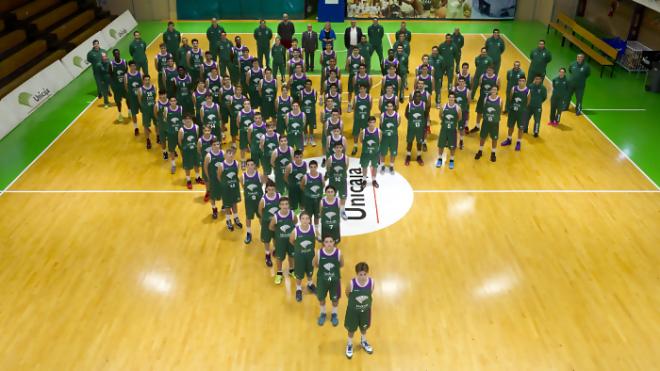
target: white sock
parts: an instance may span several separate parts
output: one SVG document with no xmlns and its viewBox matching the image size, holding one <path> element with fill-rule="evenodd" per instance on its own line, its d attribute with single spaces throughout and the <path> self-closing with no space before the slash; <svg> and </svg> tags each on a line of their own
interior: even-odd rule
<svg viewBox="0 0 660 371">
<path fill-rule="evenodd" d="M 332 308 L 332 314 L 337 314 L 338 312 L 338 307 L 334 306 Z"/>
<path fill-rule="evenodd" d="M 296 284 L 296 290 L 302 290 L 302 288 L 300 284 Z"/>
<path fill-rule="evenodd" d="M 482 145 L 480 145 L 479 148 L 480 151 L 483 151 L 484 146 Z"/>
<path fill-rule="evenodd" d="M 308 277 L 307 286 L 310 287 L 312 286 L 313 282 L 311 278 L 312 277 Z"/>
<path fill-rule="evenodd" d="M 406 154 L 407 152 L 407 156 L 411 156 L 411 151 L 407 151 Z"/>
<path fill-rule="evenodd" d="M 517 143 L 520 143 L 522 141 L 519 139 L 517 139 Z"/>
<path fill-rule="evenodd" d="M 496 149 L 495 151 L 495 148 L 492 148 L 491 151 L 491 153 L 495 153 Z"/>
<path fill-rule="evenodd" d="M 326 308 L 325 304 L 320 304 L 320 314 L 322 314 L 326 313 Z"/>
<path fill-rule="evenodd" d="M 365 342 L 366 340 L 366 336 L 365 334 L 361 334 L 361 342 Z"/>
<path fill-rule="evenodd" d="M 134 128 L 138 128 L 138 125 L 135 121 L 133 124 Z"/>
<path fill-rule="evenodd" d="M 316 224 L 315 226 L 315 230 L 318 231 L 320 231 L 321 230 L 320 225 L 321 224 Z"/>
<path fill-rule="evenodd" d="M 230 214 L 225 214 L 226 218 L 227 221 L 231 221 Z"/>
<path fill-rule="evenodd" d="M 454 155 L 451 155 L 450 158 L 450 160 L 454 160 Z"/>
<path fill-rule="evenodd" d="M 171 163 L 172 166 L 176 166 L 175 160 L 172 160 Z"/>
<path fill-rule="evenodd" d="M 353 338 L 349 337 L 347 343 L 347 345 L 352 345 L 352 339 Z"/>
<path fill-rule="evenodd" d="M 190 176 L 186 176 L 186 181 L 191 181 L 191 177 Z"/>
<path fill-rule="evenodd" d="M 247 233 L 251 233 L 251 226 L 248 226 L 246 227 Z"/>
<path fill-rule="evenodd" d="M 508 141 L 509 140 L 512 140 L 512 136 L 507 136 Z"/>
</svg>

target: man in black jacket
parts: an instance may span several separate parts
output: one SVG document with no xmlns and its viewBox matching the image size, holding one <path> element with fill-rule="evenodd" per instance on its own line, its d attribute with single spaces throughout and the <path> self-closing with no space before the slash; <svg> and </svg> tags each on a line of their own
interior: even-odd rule
<svg viewBox="0 0 660 371">
<path fill-rule="evenodd" d="M 356 26 L 356 21 L 351 21 L 351 26 L 346 29 L 344 35 L 344 43 L 348 53 L 350 54 L 353 47 L 358 47 L 362 37 L 362 32 L 361 28 Z"/>
<path fill-rule="evenodd" d="M 312 25 L 308 23 L 307 27 L 307 31 L 303 32 L 302 37 L 302 47 L 304 51 L 305 57 L 305 66 L 307 71 L 314 71 L 314 60 L 315 52 L 318 48 L 318 41 L 319 41 L 317 32 L 312 30 Z"/>
<path fill-rule="evenodd" d="M 295 33 L 295 27 L 293 23 L 289 21 L 287 13 L 284 13 L 282 22 L 279 23 L 277 30 L 277 32 L 280 38 L 281 44 L 287 49 L 291 48 L 291 42 Z"/>
</svg>

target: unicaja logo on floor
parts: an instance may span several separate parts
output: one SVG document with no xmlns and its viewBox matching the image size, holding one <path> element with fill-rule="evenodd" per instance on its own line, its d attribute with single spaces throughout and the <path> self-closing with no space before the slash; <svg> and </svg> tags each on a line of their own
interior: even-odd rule
<svg viewBox="0 0 660 371">
<path fill-rule="evenodd" d="M 382 174 L 378 173 L 377 178 L 380 188 L 374 189 L 371 185 L 371 177 L 369 173 L 367 186 L 363 188 L 361 184 L 363 172 L 358 159 L 349 157 L 349 164 L 347 174 L 347 196 L 345 207 L 348 220 L 341 220 L 341 236 L 350 236 L 366 234 L 383 229 L 395 223 L 404 217 L 412 206 L 414 195 L 412 187 L 404 177 L 397 172 L 393 174 L 386 173 Z M 322 158 L 320 157 L 305 159 L 308 162 L 315 159 L 320 165 Z M 324 173 L 325 169 L 319 168 L 320 172 Z"/>
</svg>

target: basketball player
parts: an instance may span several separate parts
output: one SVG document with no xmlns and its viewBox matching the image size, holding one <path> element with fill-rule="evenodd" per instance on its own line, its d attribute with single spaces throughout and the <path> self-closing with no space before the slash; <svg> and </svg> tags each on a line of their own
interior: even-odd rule
<svg viewBox="0 0 660 371">
<path fill-rule="evenodd" d="M 209 127 L 212 135 L 216 137 L 221 139 L 223 134 L 222 131 L 222 127 L 220 123 L 220 109 L 218 104 L 214 102 L 212 93 L 205 96 L 205 102 L 201 106 L 199 115 L 201 119 L 200 124 L 203 127 Z"/>
<path fill-rule="evenodd" d="M 373 354 L 373 347 L 367 342 L 366 335 L 367 331 L 371 324 L 371 318 L 372 296 L 375 285 L 373 279 L 369 277 L 369 265 L 363 261 L 355 265 L 356 277 L 350 280 L 346 288 L 346 295 L 348 298 L 348 303 L 345 316 L 344 325 L 348 332 L 348 342 L 346 348 L 346 354 L 347 358 L 351 359 L 353 355 L 353 337 L 356 330 L 359 329 L 361 334 L 360 346 L 369 354 Z"/>
<path fill-rule="evenodd" d="M 238 57 L 238 65 L 239 69 L 240 83 L 243 89 L 243 91 L 248 92 L 248 85 L 247 76 L 249 71 L 252 66 L 252 61 L 255 59 L 249 53 L 249 48 L 243 46 L 241 53 Z"/>
<path fill-rule="evenodd" d="M 314 257 L 313 264 L 317 269 L 317 296 L 320 306 L 320 314 L 317 322 L 320 327 L 325 323 L 327 316 L 326 304 L 325 300 L 328 296 L 332 303 L 331 321 L 332 325 L 336 327 L 339 323 L 338 316 L 338 301 L 341 296 L 341 285 L 340 283 L 341 275 L 340 271 L 344 264 L 344 260 L 340 250 L 336 247 L 334 238 L 330 236 L 326 236 L 323 240 L 323 246 L 319 251 L 318 255 Z"/>
<path fill-rule="evenodd" d="M 330 134 L 326 139 L 326 146 L 327 150 L 324 154 L 325 157 L 329 157 L 333 153 L 334 149 L 337 144 L 342 144 L 342 152 L 347 146 L 347 142 L 345 137 L 343 136 L 341 126 L 339 125 L 333 125 L 329 128 Z M 322 165 L 324 168 L 326 163 L 324 158 Z M 359 132 L 357 136 L 359 137 Z"/>
<path fill-rule="evenodd" d="M 195 119 L 197 123 L 201 123 L 201 107 L 203 103 L 204 105 L 206 95 L 210 95 L 210 91 L 206 87 L 205 83 L 202 79 L 197 82 L 197 86 L 192 95 L 193 106 L 195 107 Z"/>
<path fill-rule="evenodd" d="M 248 141 L 249 145 L 250 155 L 257 169 L 261 165 L 262 155 L 260 145 L 262 139 L 266 133 L 266 124 L 263 120 L 262 116 L 260 112 L 254 112 L 254 121 L 248 129 L 247 136 Z"/>
<path fill-rule="evenodd" d="M 207 78 L 205 79 L 206 87 L 210 90 L 212 97 L 212 102 L 220 104 L 222 101 L 221 94 L 221 90 L 223 83 L 222 79 L 219 75 L 217 66 L 212 66 Z M 219 114 L 217 117 L 218 121 L 220 121 L 221 116 Z"/>
<path fill-rule="evenodd" d="M 364 65 L 364 59 L 360 56 L 358 48 L 353 48 L 351 53 L 348 57 L 346 61 L 345 69 L 349 74 L 348 95 L 348 99 L 349 103 L 347 112 L 348 110 L 349 114 L 352 110 L 351 104 L 353 99 L 353 93 L 356 86 L 352 83 L 355 81 L 354 78 L 359 72 L 360 65 Z"/>
<path fill-rule="evenodd" d="M 448 96 L 448 101 L 442 108 L 440 115 L 441 127 L 438 139 L 438 159 L 436 163 L 436 168 L 440 168 L 442 165 L 442 157 L 444 152 L 444 148 L 448 147 L 450 151 L 449 169 L 454 169 L 454 158 L 456 146 L 457 133 L 458 123 L 461 122 L 461 116 L 462 112 L 460 107 L 456 102 L 455 97 L 456 99 L 455 93 L 450 92 Z"/>
<path fill-rule="evenodd" d="M 289 58 L 287 64 L 288 66 L 287 71 L 290 78 L 297 70 L 298 65 L 301 72 L 305 71 L 305 64 L 299 51 L 299 48 L 294 48 L 296 49 L 291 48 L 289 54 Z M 292 93 L 293 95 L 293 90 Z"/>
<path fill-rule="evenodd" d="M 407 142 L 405 163 L 406 167 L 410 164 L 412 147 L 413 141 L 416 141 L 417 152 L 417 156 L 416 160 L 420 166 L 423 166 L 424 162 L 421 156 L 422 148 L 422 141 L 427 120 L 427 110 L 424 102 L 421 101 L 421 93 L 418 91 L 414 91 L 412 102 L 409 102 L 406 108 L 405 117 L 407 118 L 408 122 L 406 141 Z"/>
<path fill-rule="evenodd" d="M 302 151 L 304 150 L 303 131 L 306 119 L 305 117 L 305 113 L 300 110 L 300 105 L 298 101 L 294 100 L 292 104 L 292 108 L 286 117 L 286 125 L 287 135 L 289 142 L 291 146 Z"/>
<path fill-rule="evenodd" d="M 264 75 L 263 69 L 259 65 L 259 60 L 253 57 L 251 64 L 252 64 L 251 68 L 247 71 L 246 79 L 248 87 L 248 93 L 252 107 L 255 109 L 259 109 L 261 106 L 261 97 L 259 93 L 259 88 L 260 84 L 263 79 Z"/>
<path fill-rule="evenodd" d="M 382 139 L 380 145 L 380 160 L 382 164 L 381 169 L 381 174 L 385 174 L 385 159 L 388 153 L 390 154 L 389 168 L 390 174 L 394 174 L 394 165 L 395 159 L 398 153 L 398 129 L 400 125 L 400 118 L 398 113 L 395 109 L 394 103 L 393 104 L 391 101 L 387 102 L 385 112 L 381 113 L 380 120 L 380 129 L 382 133 Z"/>
<path fill-rule="evenodd" d="M 230 109 L 230 133 L 232 140 L 232 146 L 236 147 L 236 141 L 239 134 L 239 122 L 238 118 L 239 112 L 243 110 L 245 102 L 249 100 L 242 94 L 242 87 L 239 85 L 234 86 L 234 87 L 234 94 L 231 96 L 229 105 Z"/>
<path fill-rule="evenodd" d="M 216 136 L 212 134 L 212 130 L 210 126 L 203 126 L 202 129 L 203 133 L 199 139 L 197 143 L 197 147 L 198 159 L 200 163 L 202 171 L 202 176 L 206 190 L 204 197 L 204 202 L 208 202 L 210 198 L 210 181 L 205 164 L 206 156 L 211 151 L 213 142 L 217 140 Z"/>
<path fill-rule="evenodd" d="M 301 150 L 295 150 L 293 154 L 293 161 L 286 166 L 284 174 L 284 179 L 287 184 L 287 188 L 290 208 L 295 211 L 300 207 L 302 207 L 303 192 L 300 185 L 303 178 L 308 170 L 307 164 L 303 159 L 303 155 Z"/>
<path fill-rule="evenodd" d="M 208 187 L 210 202 L 212 209 L 212 219 L 218 219 L 218 210 L 216 205 L 216 201 L 222 201 L 222 187 L 217 170 L 221 167 L 224 160 L 225 154 L 221 147 L 221 140 L 217 138 L 212 142 L 211 149 L 205 157 L 204 162 L 204 171 L 207 175 L 209 180 Z"/>
<path fill-rule="evenodd" d="M 158 79 L 159 89 L 166 89 L 166 84 L 164 78 L 164 70 L 168 65 L 167 61 L 173 56 L 167 52 L 166 46 L 163 42 L 159 46 L 159 53 L 157 53 L 154 59 L 154 66 L 158 74 Z"/>
<path fill-rule="evenodd" d="M 248 159 L 246 165 L 246 170 L 240 179 L 243 187 L 243 193 L 245 198 L 246 228 L 246 236 L 244 242 L 246 244 L 250 244 L 252 240 L 252 232 L 251 228 L 252 220 L 258 211 L 259 204 L 263 196 L 263 187 L 266 182 L 266 177 L 258 172 L 257 167 L 253 159 Z"/>
<path fill-rule="evenodd" d="M 265 188 L 265 193 L 259 203 L 258 214 L 260 217 L 261 226 L 260 239 L 264 243 L 265 255 L 265 262 L 268 267 L 272 267 L 270 243 L 274 236 L 273 232 L 269 227 L 271 221 L 276 212 L 279 210 L 279 206 L 280 194 L 276 192 L 276 188 L 275 183 L 271 180 L 267 178 Z"/>
<path fill-rule="evenodd" d="M 353 127 L 352 131 L 353 139 L 353 149 L 350 155 L 354 156 L 358 150 L 358 139 L 361 133 L 367 126 L 369 117 L 371 116 L 372 102 L 371 96 L 367 93 L 369 87 L 365 84 L 359 84 L 359 94 L 356 95 L 352 104 L 355 108 Z M 355 77 L 357 81 L 359 75 Z M 364 67 L 360 67 L 361 71 Z"/>
<path fill-rule="evenodd" d="M 500 97 L 497 96 L 498 90 L 497 84 L 490 87 L 490 94 L 484 100 L 483 106 L 484 118 L 484 125 L 480 132 L 480 146 L 478 151 L 475 156 L 476 160 L 480 159 L 483 153 L 483 148 L 487 137 L 490 136 L 492 143 L 490 160 L 495 163 L 496 159 L 496 151 L 502 105 Z"/>
<path fill-rule="evenodd" d="M 533 82 L 530 86 L 530 98 L 528 112 L 529 113 L 527 119 L 529 120 L 532 116 L 534 120 L 534 137 L 539 137 L 540 126 L 542 111 L 542 106 L 543 102 L 547 99 L 547 90 L 543 84 L 543 77 L 538 73 L 534 78 Z"/>
<path fill-rule="evenodd" d="M 317 118 L 316 109 L 317 93 L 312 87 L 312 81 L 308 78 L 305 82 L 305 86 L 300 95 L 300 105 L 305 117 L 305 122 L 303 130 L 303 145 L 308 145 L 316 146 L 313 136 Z"/>
<path fill-rule="evenodd" d="M 162 86 L 165 86 L 167 93 L 168 98 L 175 96 L 176 92 L 176 87 L 175 80 L 178 75 L 178 70 L 174 63 L 174 59 L 171 57 L 167 59 L 166 64 L 162 72 Z"/>
<path fill-rule="evenodd" d="M 511 70 L 507 71 L 506 78 L 507 84 L 506 91 L 506 95 L 505 110 L 502 112 L 506 114 L 509 110 L 511 102 L 511 93 L 514 87 L 518 85 L 520 77 L 525 77 L 525 72 L 521 69 L 519 61 L 515 61 Z"/>
<path fill-rule="evenodd" d="M 192 92 L 193 86 L 191 77 L 183 66 L 179 66 L 177 69 L 178 73 L 174 80 L 177 101 L 182 107 L 184 113 L 194 114 L 194 105 L 192 99 Z"/>
<path fill-rule="evenodd" d="M 300 101 L 301 92 L 304 88 L 307 78 L 306 74 L 303 72 L 303 68 L 301 64 L 297 64 L 293 67 L 293 71 L 289 79 L 288 84 L 291 95 L 294 100 Z"/>
<path fill-rule="evenodd" d="M 432 74 L 434 82 L 433 86 L 434 88 L 433 92 L 435 93 L 436 98 L 435 100 L 437 110 L 440 108 L 441 100 L 441 94 L 443 78 L 443 71 L 447 70 L 444 65 L 445 63 L 443 57 L 439 54 L 439 50 L 437 46 L 432 47 L 432 53 L 429 59 L 429 63 L 432 68 L 431 74 Z M 451 75 L 447 77 L 448 81 L 451 81 Z M 449 70 L 451 70 L 453 66 L 449 66 Z M 448 90 L 451 90 L 451 86 L 449 86 Z"/>
<path fill-rule="evenodd" d="M 197 142 L 199 138 L 199 133 L 198 126 L 193 123 L 192 116 L 188 114 L 184 114 L 183 125 L 179 130 L 178 137 L 179 148 L 181 148 L 182 158 L 182 166 L 184 170 L 186 178 L 186 187 L 192 190 L 191 169 L 194 169 L 196 177 L 196 183 L 202 185 L 203 181 L 198 167 L 199 163 L 197 147 Z"/>
<path fill-rule="evenodd" d="M 238 164 L 234 157 L 235 152 L 233 148 L 230 148 L 225 151 L 225 157 L 224 159 L 217 168 L 217 177 L 220 182 L 221 195 L 222 201 L 222 207 L 225 212 L 227 228 L 230 232 L 234 230 L 234 226 L 232 224 L 231 217 L 232 213 L 234 217 L 234 223 L 238 229 L 242 229 L 243 226 L 239 219 L 237 206 L 241 199 L 238 175 Z"/>
<path fill-rule="evenodd" d="M 145 75 L 141 86 L 138 90 L 138 101 L 140 105 L 140 110 L 142 113 L 142 121 L 145 132 L 146 140 L 146 148 L 150 150 L 152 146 L 150 138 L 150 129 L 152 121 L 156 123 L 154 112 L 154 108 L 156 101 L 156 90 L 155 86 L 151 84 L 150 75 Z"/>
<path fill-rule="evenodd" d="M 137 124 L 137 115 L 140 111 L 138 97 L 138 93 L 142 84 L 142 77 L 140 73 L 137 69 L 137 64 L 133 61 L 128 61 L 128 70 L 126 73 L 124 83 L 125 84 L 126 98 L 127 103 L 133 124 L 134 128 L 134 135 L 139 136 L 139 130 Z"/>
<path fill-rule="evenodd" d="M 395 106 L 398 110 L 398 98 L 399 90 L 402 86 L 401 76 L 400 78 L 396 73 L 396 67 L 392 65 L 388 66 L 387 74 L 383 78 L 381 86 L 381 112 L 385 111 L 384 110 L 383 101 L 382 95 L 386 95 L 388 100 L 392 100 L 392 95 L 394 95 L 395 102 Z M 387 92 L 389 87 L 391 91 Z"/>
<path fill-rule="evenodd" d="M 270 161 L 273 151 L 278 147 L 279 143 L 279 134 L 275 130 L 275 124 L 271 122 L 266 123 L 266 132 L 260 141 L 259 148 L 262 155 L 261 163 L 264 175 L 269 176 L 272 172 L 272 166 Z"/>
<path fill-rule="evenodd" d="M 527 125 L 527 107 L 529 106 L 530 98 L 529 89 L 527 85 L 526 79 L 523 75 L 518 78 L 518 85 L 511 88 L 511 92 L 509 93 L 510 101 L 508 104 L 509 110 L 507 121 L 508 130 L 507 139 L 502 142 L 500 146 L 508 146 L 512 144 L 512 135 L 517 124 L 518 130 L 518 135 L 515 148 L 516 152 L 521 150 L 521 141 L 523 134 L 526 130 L 525 126 Z"/>
<path fill-rule="evenodd" d="M 289 239 L 290 235 L 298 221 L 298 219 L 294 212 L 289 209 L 289 201 L 287 197 L 281 197 L 279 200 L 279 209 L 270 220 L 269 229 L 274 232 L 274 238 L 276 265 L 277 271 L 274 281 L 277 285 L 281 284 L 283 277 L 283 261 L 288 255 L 289 271 L 289 275 L 293 277 L 294 275 L 295 263 L 293 259 L 294 251 Z"/>
<path fill-rule="evenodd" d="M 201 72 L 200 80 L 203 81 L 207 81 L 210 75 L 213 68 L 217 69 L 217 65 L 213 58 L 211 51 L 206 51 L 204 54 L 204 60 L 200 67 L 200 74 Z"/>
<path fill-rule="evenodd" d="M 239 146 L 241 157 L 241 168 L 244 169 L 246 165 L 246 153 L 249 148 L 248 134 L 248 130 L 252 124 L 255 120 L 255 111 L 251 109 L 251 104 L 249 100 L 245 100 L 243 103 L 243 107 L 237 114 L 237 120 L 239 127 Z"/>
<path fill-rule="evenodd" d="M 277 115 L 277 121 L 276 130 L 279 135 L 285 135 L 287 126 L 286 121 L 286 117 L 288 117 L 288 113 L 291 111 L 293 99 L 289 94 L 289 89 L 287 85 L 282 85 L 281 91 L 281 95 L 277 99 L 275 104 L 275 108 Z"/>
<path fill-rule="evenodd" d="M 454 86 L 451 91 L 454 93 L 456 102 L 460 106 L 461 110 L 461 119 L 458 124 L 460 140 L 459 141 L 459 149 L 463 149 L 464 145 L 463 140 L 465 132 L 468 132 L 469 106 L 471 102 L 470 97 L 471 96 L 467 81 L 462 75 L 457 80 L 457 86 Z"/>
<path fill-rule="evenodd" d="M 367 183 L 367 169 L 371 167 L 372 187 L 377 188 L 380 186 L 376 180 L 377 170 L 379 162 L 380 150 L 382 135 L 381 131 L 376 126 L 376 118 L 373 116 L 369 116 L 368 121 L 368 126 L 360 132 L 360 141 L 362 145 L 362 150 L 360 158 L 360 164 L 362 168 L 362 188 L 366 187 Z"/>
<path fill-rule="evenodd" d="M 321 223 L 321 239 L 328 237 L 332 237 L 335 241 L 335 243 L 339 243 L 341 238 L 340 225 L 340 219 L 341 201 L 336 195 L 336 191 L 334 187 L 328 184 L 325 189 L 326 196 L 321 199 L 320 211 Z"/>
<path fill-rule="evenodd" d="M 264 121 L 275 120 L 276 116 L 275 104 L 277 96 L 278 86 L 277 80 L 272 75 L 272 70 L 269 68 L 264 68 L 264 78 L 259 82 L 258 93 L 262 97 L 261 107 L 261 111 Z"/>
<path fill-rule="evenodd" d="M 286 182 L 284 178 L 285 170 L 288 164 L 292 161 L 293 149 L 288 144 L 288 140 L 286 136 L 280 134 L 279 141 L 279 146 L 272 152 L 270 161 L 275 173 L 275 180 L 278 192 L 283 194 L 286 190 Z M 287 208 L 289 203 L 287 198 Z"/>
<path fill-rule="evenodd" d="M 334 145 L 334 152 L 328 159 L 326 163 L 326 178 L 328 179 L 329 186 L 332 186 L 334 192 L 340 200 L 340 215 L 342 219 L 347 220 L 347 216 L 345 212 L 345 201 L 347 197 L 347 183 L 348 159 L 344 152 L 344 146 L 339 143 Z"/>
<path fill-rule="evenodd" d="M 479 77 L 478 82 L 480 89 L 479 101 L 477 101 L 476 110 L 477 115 L 476 120 L 475 127 L 469 131 L 471 133 L 479 131 L 483 114 L 484 102 L 486 98 L 489 94 L 491 90 L 492 86 L 496 86 L 499 91 L 500 83 L 499 78 L 494 72 L 494 66 L 489 66 L 486 68 L 486 72 Z"/>
<path fill-rule="evenodd" d="M 316 234 L 314 228 L 311 224 L 311 215 L 304 211 L 300 214 L 300 226 L 295 226 L 289 237 L 289 242 L 294 248 L 296 288 L 296 301 L 302 302 L 302 281 L 303 277 L 307 276 L 307 288 L 310 293 L 315 293 L 316 289 L 313 283 L 313 262 L 315 255 L 315 238 Z"/>
<path fill-rule="evenodd" d="M 167 150 L 167 141 L 168 125 L 166 120 L 166 116 L 167 108 L 169 105 L 169 101 L 167 97 L 167 92 L 164 90 L 160 90 L 158 100 L 154 106 L 154 115 L 157 119 L 157 127 L 158 131 L 157 138 L 157 143 L 160 143 L 162 152 L 163 160 L 167 160 L 169 156 Z"/>
<path fill-rule="evenodd" d="M 199 43 L 197 39 L 192 39 L 192 48 L 187 52 L 186 59 L 189 74 L 192 80 L 193 85 L 197 85 L 197 82 L 203 79 L 202 72 L 204 71 L 202 66 L 204 58 L 204 54 L 202 50 L 199 46 Z"/>
<path fill-rule="evenodd" d="M 320 201 L 323 195 L 325 180 L 322 174 L 318 170 L 318 162 L 315 160 L 311 160 L 308 166 L 309 172 L 300 180 L 300 186 L 303 192 L 303 208 L 313 219 L 316 231 L 320 231 L 320 222 L 319 218 L 320 214 Z"/>
<path fill-rule="evenodd" d="M 408 84 L 407 79 L 409 71 L 409 54 L 406 54 L 402 45 L 399 45 L 396 50 L 396 58 L 398 62 L 398 73 L 401 80 L 401 85 L 399 88 L 399 99 L 402 103 L 404 99 L 404 91 L 408 89 Z"/>
</svg>

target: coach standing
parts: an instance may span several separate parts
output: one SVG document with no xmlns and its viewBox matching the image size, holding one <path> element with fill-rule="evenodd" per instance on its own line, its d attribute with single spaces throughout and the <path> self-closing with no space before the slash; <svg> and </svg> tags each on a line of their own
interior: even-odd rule
<svg viewBox="0 0 660 371">
<path fill-rule="evenodd" d="M 321 31 L 319 35 L 320 40 L 322 44 L 321 45 L 322 49 L 325 50 L 325 46 L 328 42 L 329 43 L 334 45 L 334 41 L 336 40 L 336 35 L 334 31 L 331 27 L 331 23 L 330 22 L 326 22 L 324 27 Z"/>
<path fill-rule="evenodd" d="M 540 40 L 537 48 L 531 51 L 530 56 L 530 64 L 529 69 L 527 75 L 528 81 L 528 85 L 531 85 L 535 76 L 537 75 L 541 75 L 543 81 L 546 75 L 546 68 L 548 64 L 552 59 L 551 53 L 545 47 L 545 40 Z"/>
<path fill-rule="evenodd" d="M 254 37 L 256 41 L 257 47 L 257 56 L 260 66 L 264 68 L 270 66 L 270 43 L 273 36 L 272 30 L 266 26 L 265 20 L 261 19 L 259 26 L 255 29 L 254 33 Z M 265 58 L 265 64 L 263 63 Z"/>
<path fill-rule="evenodd" d="M 372 47 L 372 55 L 375 51 L 378 56 L 382 74 L 385 75 L 387 72 L 382 69 L 383 63 L 383 44 L 384 30 L 383 26 L 379 24 L 378 18 L 374 18 L 372 25 L 368 27 L 368 36 L 369 42 Z M 369 60 L 372 59 L 370 55 Z"/>
<path fill-rule="evenodd" d="M 402 21 L 400 26 L 400 30 L 395 33 L 395 39 L 397 42 L 400 38 L 399 34 L 404 34 L 405 36 L 406 41 L 411 42 L 411 38 L 412 36 L 411 32 L 407 29 L 406 22 Z"/>
<path fill-rule="evenodd" d="M 350 54 L 353 48 L 358 46 L 362 36 L 362 32 L 361 28 L 356 26 L 356 21 L 351 21 L 351 26 L 346 29 L 344 35 L 344 43 L 348 54 Z"/>
<path fill-rule="evenodd" d="M 211 51 L 213 61 L 217 61 L 218 51 L 218 47 L 221 33 L 225 31 L 223 27 L 219 25 L 216 18 L 212 18 L 212 22 L 211 26 L 207 29 L 206 33 L 209 44 L 209 51 Z"/>
<path fill-rule="evenodd" d="M 490 56 L 493 62 L 495 74 L 499 74 L 500 67 L 501 63 L 501 56 L 505 49 L 505 43 L 501 38 L 499 29 L 493 29 L 493 35 L 486 40 L 485 45 L 488 56 Z M 479 78 L 475 76 L 475 81 Z"/>
<path fill-rule="evenodd" d="M 279 24 L 277 30 L 278 36 L 279 34 L 281 44 L 287 49 L 291 48 L 291 44 L 293 37 L 295 33 L 295 27 L 293 23 L 289 21 L 287 13 L 283 13 L 283 20 Z"/>
<path fill-rule="evenodd" d="M 163 34 L 163 41 L 166 46 L 167 52 L 174 56 L 176 56 L 178 52 L 181 41 L 181 33 L 174 28 L 174 22 L 170 21 L 169 20 L 166 31 Z"/>
<path fill-rule="evenodd" d="M 315 53 L 318 48 L 318 41 L 319 41 L 317 32 L 313 31 L 311 24 L 307 24 L 307 29 L 302 36 L 302 47 L 304 51 L 305 57 L 305 63 L 306 71 L 314 71 L 314 65 Z"/>
<path fill-rule="evenodd" d="M 451 40 L 457 50 L 457 57 L 455 61 L 455 73 L 458 74 L 460 70 L 461 57 L 462 53 L 462 49 L 464 45 L 464 37 L 460 32 L 460 31 L 459 27 L 455 28 L 453 33 L 451 36 Z"/>
<path fill-rule="evenodd" d="M 100 44 L 98 40 L 93 40 L 93 48 L 88 52 L 86 57 L 87 61 L 92 67 L 93 74 L 95 81 L 97 89 L 97 97 L 100 98 L 102 97 L 102 74 L 100 69 L 102 56 L 106 51 L 100 48 Z"/>
<path fill-rule="evenodd" d="M 571 90 L 571 99 L 574 93 L 575 95 L 576 115 L 581 115 L 582 109 L 582 102 L 587 79 L 590 75 L 590 66 L 586 63 L 584 54 L 578 54 L 576 61 L 569 66 L 569 83 Z"/>
<path fill-rule="evenodd" d="M 148 74 L 148 65 L 146 53 L 147 44 L 141 39 L 141 34 L 138 30 L 133 32 L 134 39 L 129 47 L 129 53 L 139 69 L 141 70 L 143 75 Z"/>
</svg>

